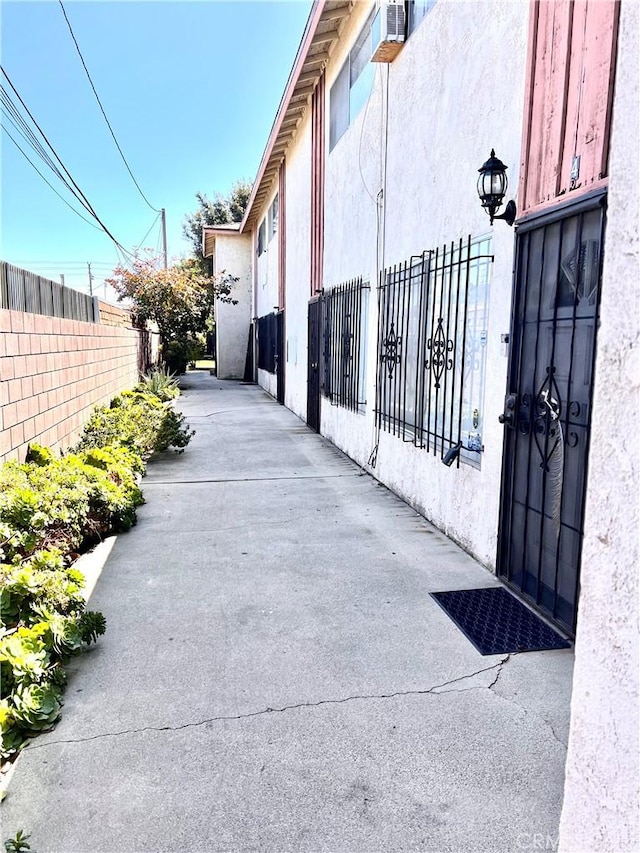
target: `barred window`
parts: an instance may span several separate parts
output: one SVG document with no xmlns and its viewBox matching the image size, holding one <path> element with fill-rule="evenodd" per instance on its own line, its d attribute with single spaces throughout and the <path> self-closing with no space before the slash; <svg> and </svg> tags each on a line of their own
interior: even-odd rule
<svg viewBox="0 0 640 853">
<path fill-rule="evenodd" d="M 470 238 L 416 256 L 383 272 L 379 287 L 378 364 L 376 390 L 376 412 L 378 427 L 420 447 L 445 454 L 449 448 L 461 443 L 462 457 L 477 464 L 482 446 L 482 405 L 484 388 L 491 253 L 491 238 L 474 241 Z"/>
<path fill-rule="evenodd" d="M 366 360 L 369 295 L 369 284 L 358 278 L 334 288 L 322 296 L 323 346 L 322 394 L 334 405 L 342 406 L 355 411 L 363 411 L 366 404 Z"/>
</svg>

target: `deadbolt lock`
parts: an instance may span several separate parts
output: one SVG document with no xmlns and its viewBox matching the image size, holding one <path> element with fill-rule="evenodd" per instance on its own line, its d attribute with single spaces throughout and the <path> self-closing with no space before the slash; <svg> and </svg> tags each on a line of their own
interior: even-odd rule
<svg viewBox="0 0 640 853">
<path fill-rule="evenodd" d="M 517 395 L 513 394 L 508 394 L 505 399 L 504 408 L 504 412 L 500 414 L 498 419 L 500 423 L 510 426 L 514 426 L 515 412 L 517 401 Z"/>
</svg>

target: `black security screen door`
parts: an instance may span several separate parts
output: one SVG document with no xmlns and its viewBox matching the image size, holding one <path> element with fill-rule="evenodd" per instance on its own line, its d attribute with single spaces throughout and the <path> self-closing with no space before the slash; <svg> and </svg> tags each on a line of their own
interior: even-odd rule
<svg viewBox="0 0 640 853">
<path fill-rule="evenodd" d="M 511 337 L 508 393 L 504 411 L 505 434 L 498 561 L 498 572 L 502 579 L 570 634 L 575 633 L 592 400 L 592 389 L 603 248 L 605 196 L 601 193 L 518 227 L 515 293 Z"/>
<path fill-rule="evenodd" d="M 318 433 L 320 429 L 320 358 L 322 303 L 321 298 L 317 298 L 310 301 L 308 305 L 308 354 L 307 377 L 307 424 Z"/>
<path fill-rule="evenodd" d="M 277 380 L 277 384 L 276 397 L 279 403 L 284 405 L 285 397 L 285 368 L 286 370 L 285 316 L 284 311 L 279 311 L 276 315 L 276 331 L 275 354 L 275 369 Z"/>
</svg>

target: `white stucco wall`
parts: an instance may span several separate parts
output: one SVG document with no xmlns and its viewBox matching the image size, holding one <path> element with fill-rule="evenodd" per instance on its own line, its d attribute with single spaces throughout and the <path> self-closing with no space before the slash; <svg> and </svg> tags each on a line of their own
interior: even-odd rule
<svg viewBox="0 0 640 853">
<path fill-rule="evenodd" d="M 217 300 L 215 309 L 216 313 L 216 366 L 218 379 L 242 379 L 244 374 L 251 315 L 252 291 L 251 235 L 232 234 L 216 236 L 214 259 L 214 273 L 219 275 L 225 272 L 239 279 L 233 286 L 231 297 L 239 304 L 233 305 Z"/>
<path fill-rule="evenodd" d="M 274 312 L 274 308 L 278 308 L 278 282 L 279 268 L 278 257 L 279 253 L 277 233 L 271 236 L 269 228 L 269 219 L 268 214 L 269 208 L 277 192 L 277 179 L 275 179 L 268 195 L 268 200 L 261 208 L 257 219 L 255 243 L 257 247 L 257 235 L 260 224 L 265 220 L 265 250 L 258 256 L 256 251 L 256 275 L 255 316 L 260 317 Z M 259 368 L 258 373 L 258 384 L 270 394 L 276 397 L 277 387 L 277 376 Z"/>
<path fill-rule="evenodd" d="M 300 417 L 306 420 L 307 389 L 307 308 L 310 291 L 310 244 L 311 182 L 311 127 L 309 106 L 302 119 L 296 136 L 286 154 L 286 228 L 286 306 L 285 315 L 287 350 L 285 404 Z"/>
<path fill-rule="evenodd" d="M 476 194 L 477 170 L 493 148 L 509 168 L 511 183 L 508 198 L 516 198 L 522 127 L 529 5 L 516 2 L 465 2 L 438 0 L 391 65 L 378 65 L 369 101 L 330 153 L 327 140 L 324 283 L 326 289 L 360 274 L 370 278 L 372 286 L 370 304 L 367 410 L 365 418 L 323 403 L 321 431 L 361 464 L 366 464 L 374 444 L 375 353 L 377 332 L 376 245 L 384 241 L 384 264 L 390 265 L 422 251 L 470 235 L 477 238 L 492 231 L 494 256 L 487 335 L 487 380 L 484 403 L 484 450 L 480 470 L 466 465 L 446 469 L 438 458 L 382 431 L 374 474 L 486 564 L 495 565 L 503 431 L 497 420 L 505 395 L 507 358 L 499 336 L 509 331 L 514 239 L 514 231 L 501 221 L 491 229 Z M 371 5 L 359 4 L 327 69 L 327 94 L 334 81 Z M 387 74 L 388 78 L 388 121 L 383 241 L 376 234 L 376 199 L 384 184 Z"/>
<path fill-rule="evenodd" d="M 278 234 L 270 236 L 268 211 L 277 191 L 277 180 L 274 180 L 267 202 L 261 209 L 257 220 L 256 235 L 260 224 L 264 219 L 266 232 L 265 250 L 260 256 L 256 255 L 257 277 L 257 316 L 259 317 L 272 312 L 278 305 Z"/>
<path fill-rule="evenodd" d="M 630 0 L 622 0 L 610 160 L 610 177 L 600 323 L 598 338 L 588 484 L 568 756 L 559 848 L 564 853 L 640 851 L 639 812 L 640 792 L 638 688 L 639 660 L 638 592 L 640 508 L 640 449 L 635 421 L 640 408 L 640 346 L 639 185 L 640 21 L 639 6 Z"/>
</svg>

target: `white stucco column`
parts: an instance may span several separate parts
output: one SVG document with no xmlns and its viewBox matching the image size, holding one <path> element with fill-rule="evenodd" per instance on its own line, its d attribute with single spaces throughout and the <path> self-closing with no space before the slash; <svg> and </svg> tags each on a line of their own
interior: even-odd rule
<svg viewBox="0 0 640 853">
<path fill-rule="evenodd" d="M 242 379 L 244 374 L 251 317 L 252 285 L 252 268 L 251 235 L 233 233 L 228 235 L 218 235 L 216 239 L 215 268 L 217 274 L 227 273 L 237 278 L 232 288 L 231 296 L 235 304 L 216 300 L 216 360 L 217 378 L 222 379 Z"/>
<path fill-rule="evenodd" d="M 598 340 L 588 484 L 569 743 L 559 849 L 563 853 L 640 851 L 639 825 L 638 598 L 640 495 L 640 375 L 639 152 L 640 6 L 633 0 L 622 0 L 610 163 L 610 182 L 600 322 Z"/>
</svg>

